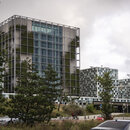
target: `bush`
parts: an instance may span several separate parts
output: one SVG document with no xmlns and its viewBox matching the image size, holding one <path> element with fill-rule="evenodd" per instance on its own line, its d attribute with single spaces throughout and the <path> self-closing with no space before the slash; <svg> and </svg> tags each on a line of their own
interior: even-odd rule
<svg viewBox="0 0 130 130">
<path fill-rule="evenodd" d="M 84 109 L 75 104 L 70 104 L 68 105 L 67 105 L 63 107 L 63 111 L 67 114 L 72 115 L 73 112 L 75 115 L 83 115 L 84 113 Z"/>
<path fill-rule="evenodd" d="M 63 116 L 62 112 L 57 111 L 53 111 L 51 115 L 52 118 L 56 118 L 62 116 Z"/>
<path fill-rule="evenodd" d="M 86 111 L 89 113 L 94 113 L 96 111 L 93 104 L 90 104 L 86 106 Z"/>
</svg>

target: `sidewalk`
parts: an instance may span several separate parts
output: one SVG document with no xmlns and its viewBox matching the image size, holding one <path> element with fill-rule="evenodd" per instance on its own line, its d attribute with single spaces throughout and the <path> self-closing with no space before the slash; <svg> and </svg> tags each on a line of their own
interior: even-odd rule
<svg viewBox="0 0 130 130">
<path fill-rule="evenodd" d="M 78 120 L 90 120 L 95 119 L 100 116 L 102 115 L 100 114 L 96 114 L 94 115 L 90 115 L 82 116 L 78 116 Z M 50 120 L 77 120 L 72 118 L 73 117 L 56 117 L 58 118 L 53 118 Z M 124 113 L 112 113 L 112 115 L 117 115 L 122 114 Z"/>
</svg>

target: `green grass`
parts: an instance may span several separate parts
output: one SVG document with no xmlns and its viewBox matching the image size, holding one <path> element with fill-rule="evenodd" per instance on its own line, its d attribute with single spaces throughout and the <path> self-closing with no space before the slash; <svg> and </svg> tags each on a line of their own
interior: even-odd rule
<svg viewBox="0 0 130 130">
<path fill-rule="evenodd" d="M 38 124 L 32 127 L 28 127 L 24 125 L 24 126 L 18 125 L 12 126 L 14 125 L 7 126 L 3 126 L 2 125 L 1 130 L 90 130 L 91 128 L 96 126 L 100 123 L 102 122 L 100 121 L 96 121 L 92 120 L 90 121 L 55 121 L 51 122 L 48 124 L 47 125 L 43 124 Z"/>
</svg>

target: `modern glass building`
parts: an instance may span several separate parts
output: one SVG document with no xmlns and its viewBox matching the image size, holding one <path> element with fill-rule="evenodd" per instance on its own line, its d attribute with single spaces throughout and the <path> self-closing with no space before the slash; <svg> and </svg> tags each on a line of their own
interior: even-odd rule
<svg viewBox="0 0 130 130">
<path fill-rule="evenodd" d="M 26 17 L 15 15 L 4 21 L 5 22 L 0 23 L 0 44 L 2 48 L 5 48 L 8 54 L 7 55 L 8 66 L 6 69 L 7 75 L 4 82 L 5 92 L 9 93 L 13 93 L 17 82 L 17 76 L 20 76 L 17 72 L 17 70 L 21 71 L 22 66 L 21 65 L 21 61 L 26 59 L 28 56 L 34 66 L 37 69 L 40 76 L 44 76 L 44 74 L 43 70 L 45 70 L 49 63 L 50 64 L 51 64 L 54 69 L 58 74 L 58 75 L 62 80 L 63 82 L 62 87 L 65 93 L 69 95 L 78 95 L 79 93 L 79 80 L 80 58 L 80 44 L 79 40 L 80 34 L 80 29 L 75 27 L 68 26 L 55 23 Z"/>
</svg>

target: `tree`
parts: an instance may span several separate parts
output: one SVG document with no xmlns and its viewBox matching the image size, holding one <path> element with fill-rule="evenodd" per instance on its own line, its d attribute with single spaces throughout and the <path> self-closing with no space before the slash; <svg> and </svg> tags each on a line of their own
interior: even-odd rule
<svg viewBox="0 0 130 130">
<path fill-rule="evenodd" d="M 21 63 L 22 69 L 20 76 L 21 74 L 21 76 L 17 78 L 17 85 L 15 89 L 16 96 L 11 96 L 9 102 L 8 101 L 9 106 L 6 112 L 7 112 L 7 115 L 12 118 L 18 118 L 28 125 L 33 124 L 36 122 L 47 122 L 50 120 L 51 116 L 50 116 L 52 111 L 54 107 L 54 102 L 56 99 L 58 95 L 58 92 L 56 88 L 57 86 L 57 84 L 53 83 L 57 81 L 55 77 L 55 80 L 54 78 L 56 75 L 56 73 L 50 68 L 49 67 L 47 71 L 45 71 L 45 77 L 43 78 L 39 76 L 37 72 L 33 70 L 32 65 L 31 65 L 29 60 L 26 60 Z"/>
<path fill-rule="evenodd" d="M 6 54 L 5 50 L 1 48 L 1 45 L 0 47 L 0 114 L 3 114 L 4 110 L 4 105 L 5 99 L 2 94 L 2 93 L 4 90 L 4 84 L 5 72 L 6 58 Z"/>
<path fill-rule="evenodd" d="M 58 107 L 58 111 L 60 111 L 60 106 L 64 101 L 65 105 L 66 105 L 66 104 L 69 100 L 69 98 L 64 94 L 63 93 L 62 89 L 60 95 L 58 98 L 58 103 L 59 101 Z"/>
<path fill-rule="evenodd" d="M 55 100 L 62 97 L 62 91 L 61 87 L 62 83 L 61 79 L 58 77 L 58 75 L 53 69 L 51 65 L 48 65 L 47 69 L 44 71 L 45 75 L 44 82 L 50 92 L 54 92 L 50 94 L 47 96 L 52 97 L 50 96 L 55 97 L 54 100 L 49 101 L 54 103 L 51 103 L 54 104 L 55 101 L 57 101 Z M 53 110 L 55 106 L 53 105 L 52 107 L 52 111 Z M 58 112 L 60 108 L 60 104 L 58 107 Z"/>
<path fill-rule="evenodd" d="M 102 102 L 102 108 L 101 109 L 105 119 L 110 119 L 111 117 L 111 113 L 113 112 L 113 108 L 111 102 L 112 94 L 112 90 L 113 86 L 112 88 L 113 82 L 112 77 L 110 75 L 111 72 L 106 72 L 102 77 L 100 76 L 97 77 L 97 81 L 101 84 L 101 93 L 98 94 L 100 95 Z"/>
</svg>

